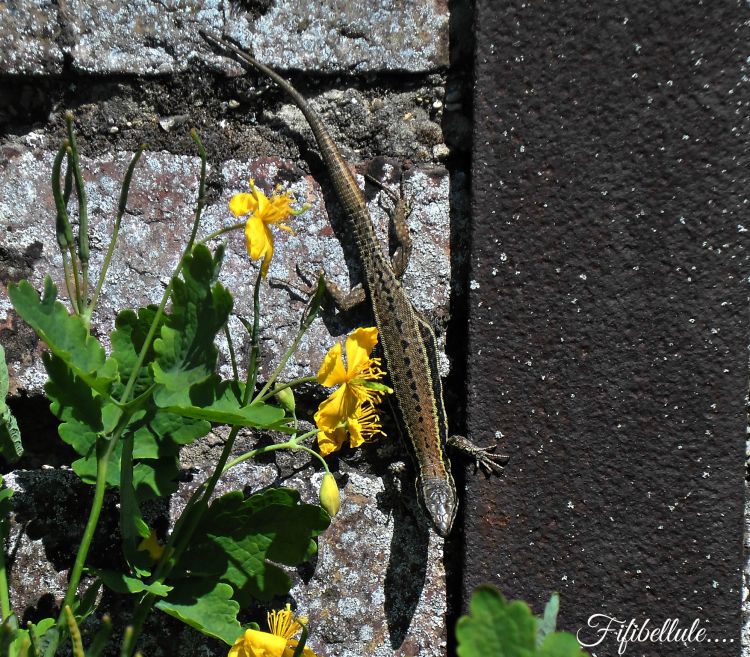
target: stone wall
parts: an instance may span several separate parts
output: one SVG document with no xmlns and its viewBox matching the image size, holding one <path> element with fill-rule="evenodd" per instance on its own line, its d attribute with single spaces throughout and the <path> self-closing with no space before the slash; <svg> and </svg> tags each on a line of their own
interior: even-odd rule
<svg viewBox="0 0 750 657">
<path fill-rule="evenodd" d="M 468 32 L 455 41 L 452 69 L 449 54 L 450 17 L 445 1 L 389 2 L 374 6 L 330 0 L 324 3 L 199 1 L 114 3 L 96 0 L 61 2 L 33 1 L 0 3 L 0 333 L 11 371 L 12 402 L 27 444 L 27 455 L 5 478 L 15 492 L 11 577 L 13 606 L 28 619 L 42 617 L 63 593 L 91 493 L 69 470 L 70 455 L 59 441 L 42 395 L 45 378 L 39 341 L 11 309 L 6 285 L 26 277 L 38 288 L 47 272 L 62 286 L 61 260 L 55 243 L 54 207 L 49 184 L 52 160 L 64 136 L 64 111 L 73 111 L 89 199 L 93 272 L 101 264 L 112 228 L 120 181 L 135 148 L 147 144 L 134 178 L 117 253 L 94 322 L 94 332 L 110 331 L 116 311 L 158 301 L 188 235 L 196 199 L 199 163 L 188 129 L 196 128 L 208 150 L 208 203 L 200 229 L 203 235 L 233 222 L 226 201 L 252 178 L 267 191 L 280 182 L 312 208 L 294 223 L 296 235 L 281 234 L 269 276 L 279 280 L 263 287 L 262 373 L 270 372 L 294 334 L 305 301 L 293 288 L 304 285 L 299 275 L 321 269 L 344 288 L 360 276 L 350 244 L 337 240 L 346 231 L 303 115 L 276 88 L 211 50 L 198 34 L 199 28 L 230 35 L 293 81 L 320 114 L 360 178 L 367 171 L 408 196 L 413 209 L 408 223 L 416 246 L 404 283 L 416 306 L 432 319 L 445 340 L 452 289 L 459 287 L 463 255 L 451 250 L 451 242 L 460 243 L 466 205 L 465 162 L 469 145 L 466 61 Z M 444 655 L 447 605 L 442 541 L 429 531 L 416 510 L 410 475 L 391 474 L 387 465 L 405 458 L 392 426 L 387 440 L 360 453 L 348 453 L 335 464 L 344 486 L 344 508 L 320 542 L 315 572 L 297 573 L 291 601 L 311 619 L 311 647 L 326 655 Z M 284 457 L 236 469 L 219 492 L 237 488 L 249 491 L 277 482 L 298 487 L 307 501 L 316 499 L 320 473 L 307 459 Z M 341 314 L 328 309 L 308 333 L 284 377 L 314 373 L 328 348 L 353 328 L 373 321 L 367 311 Z M 239 316 L 249 317 L 256 265 L 248 260 L 240 233 L 229 235 L 222 279 L 237 299 L 230 329 L 245 349 Z M 156 614 L 144 646 L 145 654 L 184 655 L 225 655 L 226 648 Z M 184 482 L 168 508 L 149 509 L 150 519 L 164 530 L 220 453 L 221 432 L 183 451 Z M 118 548 L 114 498 L 90 558 L 94 565 L 108 564 Z M 388 237 L 387 197 L 368 185 L 368 201 L 384 242 Z M 268 437 L 245 433 L 237 446 L 245 449 Z M 306 404 L 311 408 L 322 392 L 310 389 Z M 225 344 L 220 344 L 224 373 L 230 367 Z M 463 7 L 453 15 L 454 27 L 467 16 Z"/>
</svg>

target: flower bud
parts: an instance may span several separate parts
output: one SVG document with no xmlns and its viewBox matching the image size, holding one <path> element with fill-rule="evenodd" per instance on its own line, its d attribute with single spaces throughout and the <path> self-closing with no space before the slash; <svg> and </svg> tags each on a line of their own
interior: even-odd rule
<svg viewBox="0 0 750 657">
<path fill-rule="evenodd" d="M 288 387 L 282 389 L 275 393 L 276 399 L 282 407 L 284 409 L 288 412 L 294 414 L 296 406 L 294 391 Z"/>
<path fill-rule="evenodd" d="M 321 505 L 331 517 L 335 516 L 338 512 L 340 508 L 340 498 L 339 489 L 334 477 L 331 473 L 325 473 L 321 484 L 319 496 Z"/>
</svg>

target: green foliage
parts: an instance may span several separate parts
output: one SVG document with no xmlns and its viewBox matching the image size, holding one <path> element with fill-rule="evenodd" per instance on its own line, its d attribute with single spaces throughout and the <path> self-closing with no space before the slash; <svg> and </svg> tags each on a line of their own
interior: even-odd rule
<svg viewBox="0 0 750 657">
<path fill-rule="evenodd" d="M 8 394 L 9 386 L 9 377 L 3 348 L 0 344 L 0 455 L 10 462 L 15 462 L 23 455 L 23 449 L 20 432 L 15 418 L 11 412 L 5 401 Z"/>
<path fill-rule="evenodd" d="M 157 582 L 148 584 L 137 578 L 130 577 L 123 574 L 107 570 L 95 571 L 102 581 L 109 589 L 121 594 L 130 594 L 148 592 L 160 597 L 166 596 L 173 588 L 173 587 Z"/>
<path fill-rule="evenodd" d="M 108 393 L 111 384 L 117 377 L 117 367 L 114 359 L 107 359 L 103 348 L 96 338 L 91 336 L 83 320 L 78 316 L 69 314 L 64 305 L 57 300 L 57 288 L 48 276 L 46 276 L 42 298 L 25 279 L 17 284 L 11 284 L 8 289 L 10 299 L 17 313 L 32 327 L 54 355 L 64 362 L 71 371 L 72 375 L 80 379 L 95 392 L 105 395 Z"/>
<path fill-rule="evenodd" d="M 191 237 L 159 305 L 119 312 L 110 339 L 110 356 L 88 327 L 113 253 L 133 171 L 143 148 L 133 158 L 123 185 L 113 234 L 96 287 L 90 287 L 85 194 L 71 115 L 67 115 L 68 136 L 55 157 L 52 185 L 58 216 L 58 233 L 66 286 L 73 314 L 57 299 L 57 288 L 47 276 L 41 296 L 26 280 L 8 287 L 13 307 L 49 348 L 42 358 L 49 377 L 45 388 L 52 412 L 59 420 L 58 435 L 78 454 L 71 466 L 82 481 L 95 485 L 92 505 L 59 617 L 21 631 L 11 611 L 4 565 L 0 559 L 0 606 L 7 622 L 0 627 L 0 654 L 15 657 L 52 657 L 68 636 L 75 656 L 98 657 L 106 648 L 112 625 L 106 616 L 93 642 L 85 648 L 78 624 L 94 612 L 101 586 L 134 600 L 133 627 L 126 629 L 120 653 L 130 657 L 146 617 L 154 606 L 196 628 L 231 645 L 243 630 L 236 617 L 242 607 L 288 594 L 292 582 L 281 566 L 296 566 L 310 560 L 317 551 L 316 536 L 327 528 L 330 518 L 320 506 L 300 503 L 298 492 L 287 489 L 266 490 L 247 499 L 238 491 L 209 502 L 222 473 L 240 461 L 276 449 L 312 450 L 300 444 L 316 432 L 298 433 L 293 403 L 285 409 L 264 402 L 318 311 L 324 288 L 322 279 L 300 322 L 299 333 L 260 392 L 256 394 L 260 345 L 260 274 L 256 282 L 247 381 L 239 382 L 231 335 L 227 330 L 235 378 L 226 382 L 217 375 L 216 333 L 225 329 L 233 304 L 232 294 L 218 282 L 224 247 L 213 252 L 195 240 L 205 199 L 206 151 L 193 131 L 202 161 L 198 201 Z M 157 563 L 139 544 L 151 534 L 140 510 L 144 500 L 170 496 L 177 488 L 180 448 L 207 434 L 215 424 L 233 427 L 212 475 L 198 487 L 169 538 L 167 548 Z M 93 571 L 97 580 L 81 595 L 77 592 L 108 487 L 119 489 L 120 527 L 127 572 Z M 0 347 L 0 454 L 11 461 L 21 455 L 20 435 L 5 402 L 9 377 Z M 240 427 L 271 429 L 294 435 L 286 442 L 258 448 L 228 462 Z M 3 489 L 0 477 L 0 539 L 6 531 L 11 491 Z M 74 237 L 67 210 L 74 183 L 78 203 L 78 235 Z"/>
<path fill-rule="evenodd" d="M 161 337 L 154 342 L 154 350 L 157 356 L 153 364 L 154 380 L 163 387 L 155 395 L 160 406 L 168 406 L 173 395 L 180 399 L 183 392 L 195 384 L 207 380 L 214 372 L 218 351 L 214 343 L 215 336 L 225 325 L 233 304 L 232 296 L 221 284 L 215 283 L 222 261 L 221 249 L 214 258 L 205 246 L 198 245 L 185 263 L 182 272 L 182 279 L 175 279 L 172 300 L 172 311 L 161 328 Z"/>
<path fill-rule="evenodd" d="M 205 634 L 214 637 L 232 645 L 243 630 L 237 618 L 241 606 L 232 598 L 233 592 L 232 587 L 227 584 L 209 580 L 185 579 L 179 582 L 166 600 L 159 600 L 156 606 L 164 612 L 177 618 Z"/>
<path fill-rule="evenodd" d="M 565 632 L 553 632 L 546 634 L 540 644 L 537 644 L 537 633 L 540 622 L 535 618 L 528 605 L 521 601 L 508 602 L 496 588 L 489 586 L 482 586 L 475 590 L 471 598 L 469 615 L 460 618 L 456 627 L 456 636 L 458 641 L 457 654 L 461 657 L 485 657 L 490 654 L 499 657 L 587 657 L 573 635 Z M 550 600 L 552 606 L 548 605 L 549 614 L 543 623 L 547 629 L 556 605 Z"/>
<path fill-rule="evenodd" d="M 251 405 L 242 405 L 244 385 L 238 382 L 222 381 L 213 376 L 203 382 L 195 385 L 188 391 L 177 391 L 167 397 L 171 403 L 164 409 L 180 416 L 207 421 L 218 424 L 226 424 L 232 426 L 270 428 L 284 419 L 285 413 L 283 409 L 258 402 Z M 165 397 L 160 395 L 159 401 Z"/>
<path fill-rule="evenodd" d="M 29 624 L 28 629 L 19 629 L 15 616 L 11 615 L 0 627 L 0 655 L 11 657 L 25 657 L 35 655 L 41 655 L 47 646 L 49 639 L 49 632 L 54 626 L 56 621 L 50 618 L 44 619 L 36 624 Z"/>
<path fill-rule="evenodd" d="M 256 601 L 286 595 L 291 587 L 291 579 L 277 564 L 296 566 L 311 559 L 317 551 L 317 545 L 313 539 L 328 527 L 330 521 L 327 513 L 318 506 L 299 503 L 299 494 L 293 489 L 277 488 L 254 494 L 246 500 L 238 490 L 213 501 L 198 527 L 189 546 L 169 580 L 176 588 L 156 605 L 169 613 L 174 613 L 173 604 L 178 604 L 185 614 L 185 599 L 193 599 L 205 608 L 209 601 L 200 602 L 206 594 L 213 600 L 218 595 L 215 589 L 206 589 L 205 582 L 219 581 L 229 585 L 232 598 L 244 608 Z M 226 636 L 226 632 L 210 626 L 204 617 L 202 623 L 212 636 Z M 219 596 L 222 607 L 227 607 L 223 597 Z"/>
</svg>

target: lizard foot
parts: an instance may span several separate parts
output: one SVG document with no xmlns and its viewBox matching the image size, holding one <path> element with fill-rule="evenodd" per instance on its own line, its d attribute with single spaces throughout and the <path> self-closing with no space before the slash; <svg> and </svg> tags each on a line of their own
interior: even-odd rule
<svg viewBox="0 0 750 657">
<path fill-rule="evenodd" d="M 466 454 L 474 459 L 476 469 L 480 469 L 488 475 L 499 475 L 502 471 L 505 464 L 510 458 L 506 455 L 493 453 L 497 446 L 485 447 L 480 447 L 476 445 L 464 436 L 453 435 L 448 438 L 448 445 Z"/>
<path fill-rule="evenodd" d="M 289 281 L 273 277 L 268 278 L 269 284 L 274 287 L 280 287 L 286 289 L 304 301 L 308 301 L 314 294 L 317 286 L 317 282 L 320 276 L 324 276 L 323 268 L 313 272 L 304 271 L 298 262 L 295 267 L 297 275 L 300 280 L 304 284 L 296 284 Z"/>
</svg>

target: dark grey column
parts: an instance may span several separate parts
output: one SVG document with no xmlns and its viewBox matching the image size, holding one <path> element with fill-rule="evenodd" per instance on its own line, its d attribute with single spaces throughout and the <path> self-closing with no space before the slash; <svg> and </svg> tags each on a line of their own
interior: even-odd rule
<svg viewBox="0 0 750 657">
<path fill-rule="evenodd" d="M 585 627 L 590 616 L 599 613 L 656 628 L 677 617 L 681 629 L 697 620 L 706 633 L 704 642 L 631 644 L 625 655 L 739 655 L 745 422 L 744 399 L 747 388 L 747 232 L 750 228 L 748 165 L 748 68 L 750 11 L 738 2 L 495 2 L 478 0 L 476 68 L 468 423 L 470 436 L 486 444 L 497 440 L 511 459 L 501 479 L 466 476 L 464 601 L 479 582 L 495 582 L 508 597 L 528 599 L 537 612 L 555 589 L 562 594 L 561 626 L 572 631 Z M 600 657 L 618 654 L 616 638 L 610 634 L 591 652 Z M 594 630 L 581 630 L 581 639 L 596 640 Z"/>
</svg>

